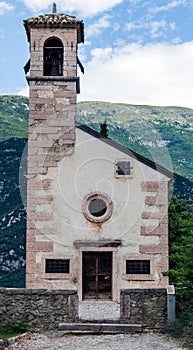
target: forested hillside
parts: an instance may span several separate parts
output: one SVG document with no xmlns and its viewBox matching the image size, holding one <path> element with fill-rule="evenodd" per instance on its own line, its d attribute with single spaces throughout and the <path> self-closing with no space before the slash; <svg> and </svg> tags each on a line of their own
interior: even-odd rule
<svg viewBox="0 0 193 350">
<path fill-rule="evenodd" d="M 20 287 L 24 286 L 25 268 L 25 243 L 26 221 L 26 209 L 22 201 L 21 192 L 25 194 L 25 176 L 20 180 L 24 187 L 20 189 L 19 179 L 19 175 L 24 173 L 26 169 L 20 169 L 20 162 L 27 139 L 9 139 L 0 143 L 0 286 Z"/>
</svg>

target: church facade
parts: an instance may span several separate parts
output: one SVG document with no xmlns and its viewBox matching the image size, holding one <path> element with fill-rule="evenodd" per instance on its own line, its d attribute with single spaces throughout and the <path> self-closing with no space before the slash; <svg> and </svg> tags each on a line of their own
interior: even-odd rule
<svg viewBox="0 0 193 350">
<path fill-rule="evenodd" d="M 29 111 L 27 194 L 27 232 L 26 255 L 26 287 L 31 289 L 53 289 L 72 290 L 77 292 L 79 317 L 83 319 L 112 319 L 129 318 L 130 312 L 129 298 L 123 297 L 127 291 L 161 291 L 165 297 L 169 280 L 161 273 L 168 270 L 168 184 L 171 180 L 172 173 L 85 126 L 76 124 L 76 97 L 80 90 L 79 78 L 77 76 L 77 63 L 82 67 L 77 55 L 77 45 L 84 42 L 84 23 L 74 17 L 57 13 L 55 5 L 51 14 L 37 16 L 25 20 L 24 24 L 30 46 L 30 72 L 27 78 L 30 90 Z"/>
</svg>

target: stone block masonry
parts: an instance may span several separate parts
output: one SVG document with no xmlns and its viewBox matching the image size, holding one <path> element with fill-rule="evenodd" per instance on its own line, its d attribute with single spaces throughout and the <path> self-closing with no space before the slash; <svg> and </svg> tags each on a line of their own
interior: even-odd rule
<svg viewBox="0 0 193 350">
<path fill-rule="evenodd" d="M 154 329 L 160 330 L 166 328 L 167 318 L 167 292 L 165 288 L 161 289 L 132 289 L 122 290 L 120 297 L 121 316 L 121 320 L 130 323 L 137 323 L 142 324 L 144 329 Z"/>
<path fill-rule="evenodd" d="M 28 164 L 27 187 L 27 213 L 28 217 L 27 224 L 27 229 L 26 276 L 26 284 L 27 288 L 47 288 L 46 284 L 38 284 L 36 277 L 42 273 L 41 269 L 41 265 L 36 258 L 38 252 L 53 252 L 53 242 L 37 242 L 37 236 L 47 234 L 49 230 L 52 234 L 55 232 L 54 217 L 51 207 L 54 198 L 47 193 L 52 183 L 45 177 L 49 167 L 57 168 L 58 162 L 66 156 L 70 155 L 74 152 L 75 134 L 76 102 L 77 84 L 79 78 L 57 77 L 30 77 L 27 78 L 30 86 L 30 106 L 29 121 L 28 144 Z M 38 206 L 45 209 L 38 212 Z"/>
<path fill-rule="evenodd" d="M 56 167 L 58 161 L 62 159 L 64 156 L 72 154 L 75 140 L 75 128 L 76 106 L 76 101 L 70 101 L 76 98 L 76 79 L 68 82 L 65 81 L 65 79 L 59 78 L 56 86 L 56 77 L 54 81 L 49 78 L 45 78 L 43 81 L 38 79 L 28 78 L 30 86 L 30 104 L 28 146 L 28 174 L 45 174 L 48 167 Z M 56 97 L 59 91 L 63 96 L 63 98 Z"/>
<path fill-rule="evenodd" d="M 159 274 L 160 282 L 160 287 L 165 287 L 168 283 L 168 278 L 163 276 L 162 272 L 167 271 L 169 267 L 168 266 L 168 182 L 150 181 L 141 181 L 141 188 L 144 193 L 145 199 L 145 204 L 144 209 L 141 214 L 142 224 L 140 229 L 140 233 L 141 237 L 150 237 L 154 238 L 157 237 L 159 243 L 155 244 L 151 243 L 146 244 L 142 242 L 139 246 L 139 253 L 151 256 L 153 256 L 154 265 L 154 269 L 161 272 Z"/>
<path fill-rule="evenodd" d="M 78 300 L 76 291 L 54 290 L 50 291 L 43 289 L 6 289 L 2 288 L 0 291 L 0 328 L 9 325 L 10 319 L 15 320 L 16 322 L 20 321 L 25 317 L 31 325 L 30 329 L 31 331 L 55 329 L 57 328 L 60 322 L 76 322 L 78 315 Z"/>
<path fill-rule="evenodd" d="M 8 325 L 11 319 L 17 322 L 25 318 L 31 323 L 30 331 L 53 330 L 58 328 L 59 323 L 67 323 L 78 322 L 82 315 L 79 315 L 78 297 L 76 291 L 70 290 L 25 289 L 10 289 L 0 288 L 0 328 Z M 120 294 L 120 318 L 117 317 L 116 322 L 130 324 L 141 324 L 143 329 L 162 330 L 165 328 L 167 321 L 167 292 L 165 288 L 155 289 L 132 289 L 122 290 Z M 107 321 L 115 324 L 115 320 L 109 316 Z M 102 319 L 100 316 L 100 323 Z"/>
</svg>

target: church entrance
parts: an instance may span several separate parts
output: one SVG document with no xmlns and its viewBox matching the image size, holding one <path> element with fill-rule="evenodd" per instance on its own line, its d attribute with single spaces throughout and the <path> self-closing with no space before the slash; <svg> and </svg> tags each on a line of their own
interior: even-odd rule
<svg viewBox="0 0 193 350">
<path fill-rule="evenodd" d="M 83 300 L 112 300 L 112 252 L 83 252 L 82 259 L 83 269 L 82 282 Z"/>
</svg>

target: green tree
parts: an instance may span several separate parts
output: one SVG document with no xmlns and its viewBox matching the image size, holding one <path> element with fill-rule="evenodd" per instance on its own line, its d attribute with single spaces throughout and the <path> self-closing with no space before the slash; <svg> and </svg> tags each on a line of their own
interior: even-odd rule
<svg viewBox="0 0 193 350">
<path fill-rule="evenodd" d="M 192 203 L 186 200 L 179 200 L 174 196 L 172 196 L 172 197 L 169 204 L 169 235 L 170 253 L 174 252 L 173 251 L 173 247 L 175 249 L 173 245 L 181 240 L 181 237 L 185 235 L 189 235 L 191 229 L 193 229 L 193 214 L 191 204 Z"/>
<path fill-rule="evenodd" d="M 173 283 L 175 286 L 177 291 L 183 294 L 193 293 L 193 217 L 192 208 L 189 202 L 182 200 L 178 200 L 174 197 L 170 200 L 169 213 L 169 237 L 170 267 L 169 271 L 165 273 L 170 277 L 170 283 Z"/>
<path fill-rule="evenodd" d="M 103 123 L 100 123 L 100 134 L 106 137 L 108 137 L 108 129 L 106 119 L 105 119 Z"/>
</svg>

